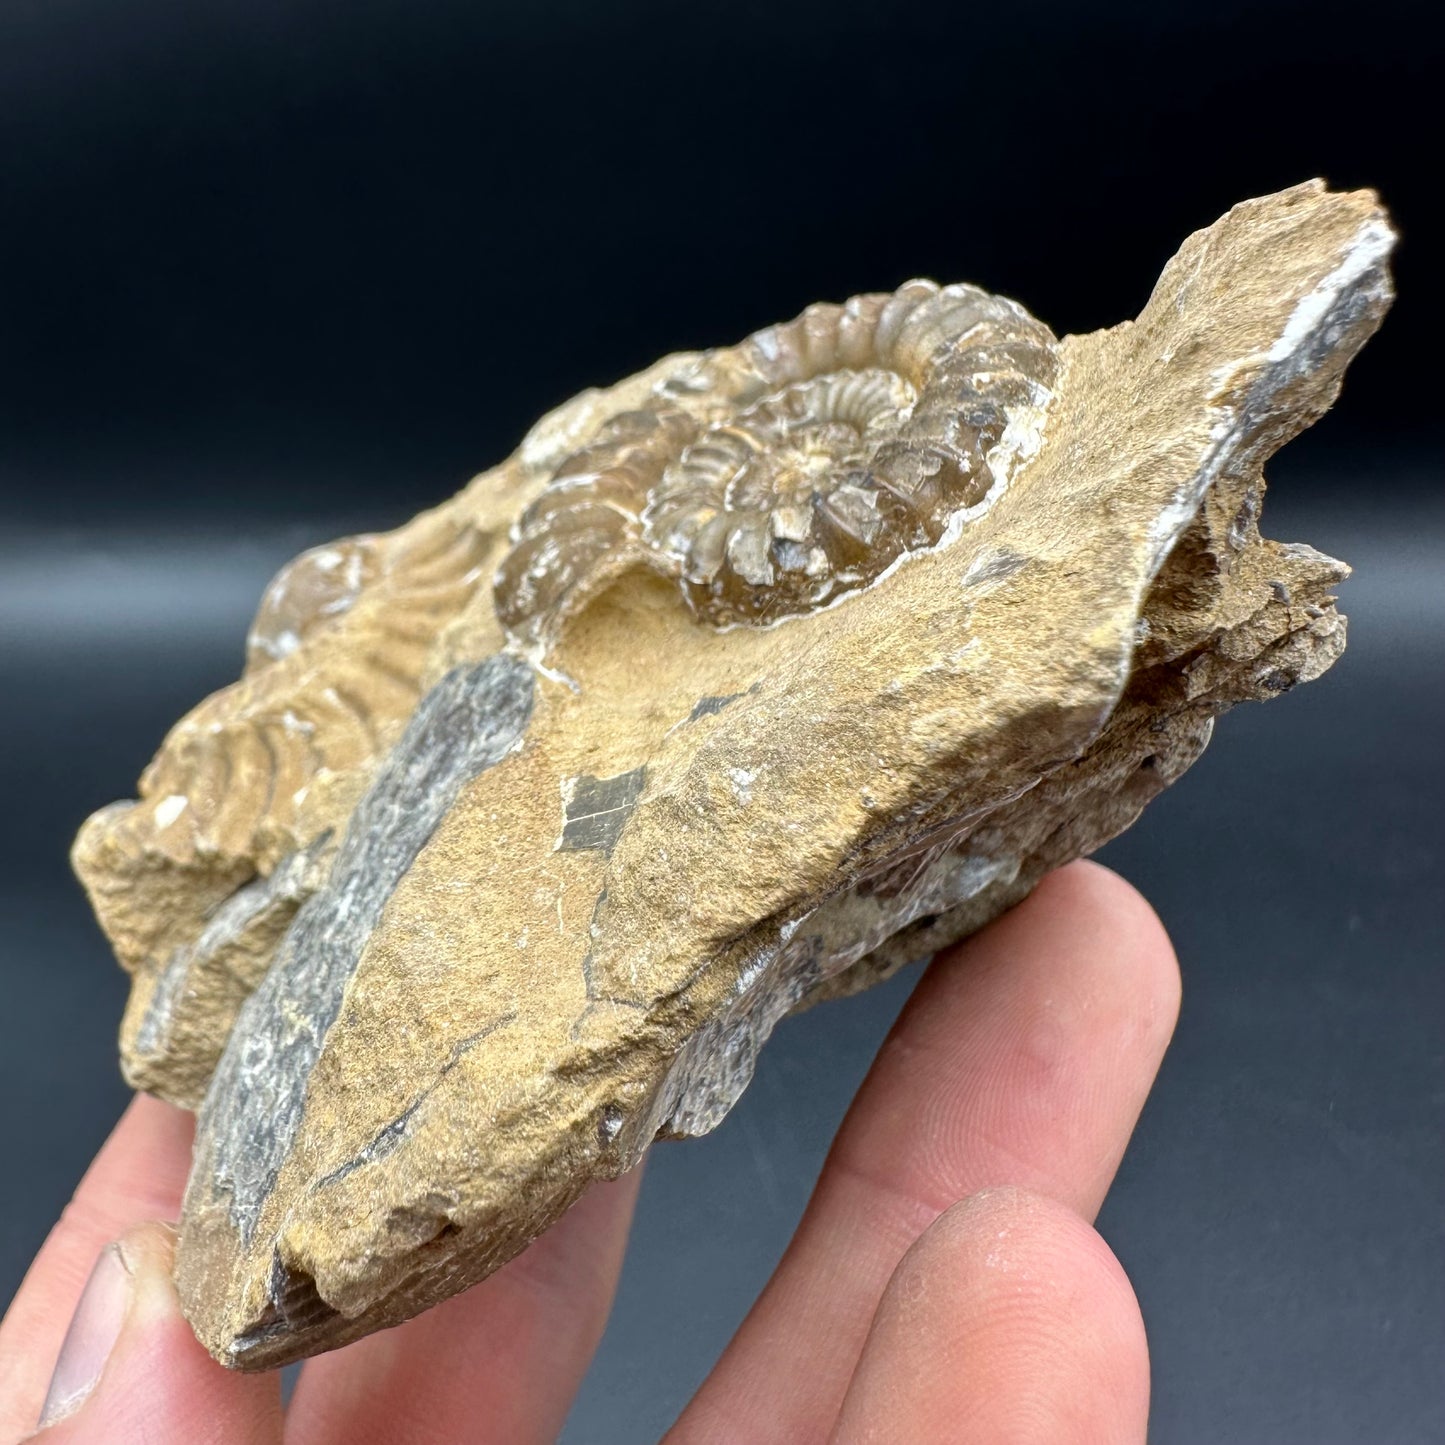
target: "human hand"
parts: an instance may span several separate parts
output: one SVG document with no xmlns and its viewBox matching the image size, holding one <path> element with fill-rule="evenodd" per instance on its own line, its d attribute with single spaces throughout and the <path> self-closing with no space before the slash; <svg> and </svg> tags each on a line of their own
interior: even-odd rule
<svg viewBox="0 0 1445 1445">
<path fill-rule="evenodd" d="M 1177 966 L 1158 920 L 1128 884 L 1087 862 L 1051 875 L 1020 907 L 930 965 L 855 1099 L 789 1250 L 723 1356 L 667 1437 L 667 1445 L 803 1445 L 807 1442 L 1036 1442 L 1059 1445 L 1144 1441 L 1149 1398 L 1144 1326 L 1124 1271 L 1092 1225 L 1174 1028 L 1179 990 Z M 129 1107 L 38 1256 L 0 1328 L 0 1441 L 21 1440 L 46 1410 L 41 1445 L 462 1445 L 519 1445 L 555 1439 L 603 1329 L 623 1255 L 638 1175 L 594 1188 L 552 1231 L 486 1282 L 407 1323 L 306 1363 L 283 1419 L 278 1375 L 232 1374 L 211 1361 L 181 1317 L 170 1279 L 172 1232 L 157 1221 L 176 1217 L 189 1159 L 190 1116 L 144 1096 Z"/>
</svg>

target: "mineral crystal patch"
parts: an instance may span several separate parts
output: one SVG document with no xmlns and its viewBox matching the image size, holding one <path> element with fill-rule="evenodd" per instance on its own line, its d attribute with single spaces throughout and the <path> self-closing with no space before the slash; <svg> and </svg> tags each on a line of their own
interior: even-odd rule
<svg viewBox="0 0 1445 1445">
<path fill-rule="evenodd" d="M 271 584 L 251 633 L 244 676 L 177 724 L 130 801 L 97 812 L 76 840 L 74 862 L 133 985 L 120 1045 L 130 1082 L 199 1111 L 176 1270 L 186 1313 L 216 1359 L 244 1370 L 281 1365 L 399 1321 L 482 1278 L 544 1231 L 592 1181 L 626 1171 L 655 1138 L 711 1130 L 747 1085 L 758 1049 L 789 1011 L 862 988 L 968 934 L 1025 896 L 1042 874 L 1114 837 L 1203 751 L 1217 714 L 1320 675 L 1345 646 L 1332 591 L 1348 569 L 1306 546 L 1269 542 L 1258 530 L 1266 458 L 1324 411 L 1390 302 L 1388 221 L 1371 193 L 1333 194 L 1316 182 L 1242 205 L 1183 244 L 1136 322 L 1060 340 L 1018 306 L 969 286 L 920 283 L 807 311 L 730 349 L 671 357 L 612 389 L 588 392 L 538 423 L 514 456 L 405 528 L 308 552 Z"/>
</svg>

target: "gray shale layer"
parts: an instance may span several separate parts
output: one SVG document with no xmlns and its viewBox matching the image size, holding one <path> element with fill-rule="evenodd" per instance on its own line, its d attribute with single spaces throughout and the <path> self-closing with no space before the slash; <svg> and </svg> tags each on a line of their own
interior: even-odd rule
<svg viewBox="0 0 1445 1445">
<path fill-rule="evenodd" d="M 230 1193 L 230 1220 L 248 1243 L 299 1124 L 307 1082 L 355 968 L 389 898 L 467 782 L 501 760 L 524 735 L 533 707 L 533 675 L 527 663 L 500 653 L 474 667 L 455 668 L 430 691 L 352 817 L 327 884 L 298 913 L 265 979 L 243 1006 L 199 1114 L 198 1143 L 212 1142 L 214 1188 Z"/>
</svg>

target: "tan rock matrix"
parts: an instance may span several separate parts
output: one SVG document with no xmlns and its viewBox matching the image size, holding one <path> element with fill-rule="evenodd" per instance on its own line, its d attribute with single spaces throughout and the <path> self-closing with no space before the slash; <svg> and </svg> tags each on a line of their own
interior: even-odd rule
<svg viewBox="0 0 1445 1445">
<path fill-rule="evenodd" d="M 217 1360 L 242 1369 L 273 1367 L 398 1322 L 484 1277 L 546 1230 L 592 1181 L 627 1170 L 655 1138 L 714 1128 L 749 1081 L 758 1049 L 787 1012 L 859 989 L 973 931 L 1022 898 L 1046 871 L 1102 845 L 1201 754 L 1218 713 L 1316 677 L 1341 654 L 1346 631 L 1331 594 L 1348 569 L 1305 545 L 1270 542 L 1258 532 L 1265 459 L 1322 413 L 1390 302 L 1391 227 L 1373 195 L 1310 184 L 1241 205 L 1183 243 L 1137 321 L 1062 341 L 1016 304 L 972 288 L 922 282 L 809 310 L 730 349 L 669 357 L 636 378 L 576 398 L 537 425 L 513 457 L 400 530 L 305 553 L 265 593 L 241 678 L 178 723 L 139 783 L 140 799 L 103 808 L 81 830 L 73 860 L 133 985 L 120 1040 L 127 1079 L 199 1112 L 177 1267 L 188 1318 Z"/>
</svg>

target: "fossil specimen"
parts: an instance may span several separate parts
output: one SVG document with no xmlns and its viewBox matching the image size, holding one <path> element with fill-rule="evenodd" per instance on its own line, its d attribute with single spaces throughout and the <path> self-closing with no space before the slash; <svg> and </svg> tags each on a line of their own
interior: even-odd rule
<svg viewBox="0 0 1445 1445">
<path fill-rule="evenodd" d="M 1242 205 L 1184 243 L 1136 322 L 1060 340 L 1016 305 L 973 288 L 922 283 L 809 310 L 730 349 L 676 357 L 545 417 L 510 459 L 393 535 L 356 538 L 302 556 L 266 592 L 240 680 L 177 724 L 131 801 L 101 810 L 80 832 L 74 861 L 133 984 L 120 1043 L 129 1080 L 199 1111 L 198 1134 L 177 1262 L 188 1317 L 216 1358 L 243 1369 L 277 1365 L 396 1322 L 484 1276 L 546 1229 L 592 1180 L 626 1170 L 655 1137 L 710 1130 L 747 1085 L 758 1048 L 789 1010 L 864 987 L 972 931 L 1023 897 L 1044 872 L 1112 838 L 1200 754 L 1219 712 L 1319 675 L 1345 645 L 1331 590 L 1347 569 L 1310 548 L 1260 536 L 1263 462 L 1324 410 L 1389 303 L 1390 228 L 1374 197 L 1310 184 Z"/>
<path fill-rule="evenodd" d="M 844 305 L 816 304 L 791 323 L 761 331 L 736 348 L 709 353 L 665 377 L 642 408 L 609 418 L 593 440 L 566 458 L 520 518 L 518 541 L 501 565 L 495 589 L 498 617 L 520 636 L 534 638 L 638 560 L 676 581 L 699 619 L 712 623 L 761 622 L 807 611 L 872 582 L 902 554 L 938 543 L 948 530 L 975 516 L 1005 488 L 1014 461 L 1037 445 L 1057 366 L 1052 334 L 1014 303 L 970 286 L 911 281 L 895 293 L 855 296 Z"/>
</svg>

